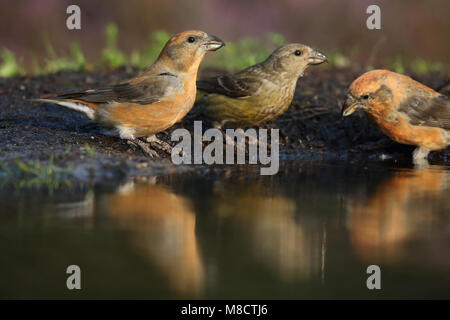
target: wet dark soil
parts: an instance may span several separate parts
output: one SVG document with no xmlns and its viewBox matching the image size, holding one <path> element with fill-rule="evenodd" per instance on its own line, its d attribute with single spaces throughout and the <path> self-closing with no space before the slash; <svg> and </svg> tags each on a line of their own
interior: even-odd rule
<svg viewBox="0 0 450 320">
<path fill-rule="evenodd" d="M 160 153 L 161 159 L 151 160 L 145 156 L 140 149 L 135 149 L 120 139 L 102 135 L 100 129 L 82 114 L 56 105 L 32 103 L 26 100 L 54 93 L 60 93 L 103 86 L 121 81 L 137 74 L 137 69 L 122 69 L 94 73 L 74 72 L 65 72 L 36 77 L 0 78 L 0 162 L 8 164 L 18 159 L 22 161 L 47 161 L 51 157 L 58 166 L 79 169 L 78 175 L 86 177 L 93 176 L 103 178 L 118 175 L 126 175 L 133 170 L 149 170 L 173 168 L 168 154 Z M 356 69 L 339 69 L 331 67 L 317 67 L 307 72 L 305 76 L 299 80 L 295 97 L 289 110 L 277 119 L 265 125 L 264 128 L 280 128 L 280 152 L 284 159 L 302 159 L 360 161 L 388 159 L 387 161 L 409 161 L 414 147 L 399 144 L 391 141 L 361 113 L 342 120 L 340 113 L 341 104 L 349 84 L 364 71 Z M 450 95 L 449 73 L 433 73 L 425 75 L 411 75 L 417 80 L 444 94 Z M 159 134 L 159 138 L 173 145 L 170 141 L 171 132 L 179 127 L 193 131 L 193 120 L 203 120 L 194 108 L 182 122 Z M 449 149 L 431 153 L 430 162 L 436 164 L 450 164 Z M 207 70 L 200 73 L 199 78 L 219 74 L 221 71 Z M 203 122 L 203 130 L 208 129 L 208 122 Z"/>
</svg>

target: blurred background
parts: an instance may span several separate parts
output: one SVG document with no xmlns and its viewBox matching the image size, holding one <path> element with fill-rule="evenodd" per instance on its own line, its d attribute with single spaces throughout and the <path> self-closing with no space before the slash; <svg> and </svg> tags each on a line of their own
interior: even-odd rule
<svg viewBox="0 0 450 320">
<path fill-rule="evenodd" d="M 346 66 L 353 64 L 373 67 L 388 66 L 399 72 L 411 68 L 416 72 L 441 71 L 449 66 L 450 41 L 448 42 L 450 2 L 446 0 L 399 0 L 395 1 L 359 0 L 207 0 L 164 0 L 93 1 L 85 0 L 21 0 L 17 1 L 2 1 L 0 5 L 0 75 L 4 76 L 27 73 L 40 73 L 71 69 L 87 68 L 100 65 L 115 67 L 126 64 L 141 68 L 152 63 L 164 43 L 171 34 L 188 29 L 200 29 L 223 38 L 229 45 L 215 57 L 208 57 L 207 64 L 226 69 L 237 69 L 261 60 L 275 47 L 285 42 L 300 42 L 321 49 L 331 57 L 331 64 Z M 81 30 L 67 30 L 66 25 L 66 7 L 76 3 L 81 9 Z M 377 4 L 381 9 L 381 30 L 367 30 L 366 21 L 369 16 L 366 12 L 367 6 Z"/>
</svg>

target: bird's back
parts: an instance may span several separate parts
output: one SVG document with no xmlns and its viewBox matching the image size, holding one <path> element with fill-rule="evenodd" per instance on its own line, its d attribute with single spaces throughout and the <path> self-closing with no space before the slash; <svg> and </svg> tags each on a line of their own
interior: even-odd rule
<svg viewBox="0 0 450 320">
<path fill-rule="evenodd" d="M 275 118 L 287 110 L 292 100 L 295 90 L 296 81 L 281 84 L 277 81 L 274 82 L 273 76 L 269 74 L 258 64 L 234 74 L 197 81 L 198 90 L 204 92 L 200 94 L 199 105 L 203 114 L 210 118 L 224 123 L 233 124 L 234 126 L 243 125 L 257 125 Z"/>
</svg>

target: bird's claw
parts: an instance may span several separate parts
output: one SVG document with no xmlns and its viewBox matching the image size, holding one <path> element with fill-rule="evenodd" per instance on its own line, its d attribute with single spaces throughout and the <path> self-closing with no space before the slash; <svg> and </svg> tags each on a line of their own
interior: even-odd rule
<svg viewBox="0 0 450 320">
<path fill-rule="evenodd" d="M 150 148 L 149 144 L 142 141 L 138 139 L 132 139 L 128 140 L 127 139 L 127 143 L 132 146 L 137 147 L 138 147 L 143 151 L 145 155 L 151 158 L 159 158 L 159 156 L 157 152 L 151 148 Z"/>
<path fill-rule="evenodd" d="M 171 146 L 167 143 L 159 139 L 155 136 L 152 136 L 147 138 L 147 142 L 154 148 L 156 148 L 165 152 L 170 155 L 172 152 L 172 146 Z"/>
</svg>

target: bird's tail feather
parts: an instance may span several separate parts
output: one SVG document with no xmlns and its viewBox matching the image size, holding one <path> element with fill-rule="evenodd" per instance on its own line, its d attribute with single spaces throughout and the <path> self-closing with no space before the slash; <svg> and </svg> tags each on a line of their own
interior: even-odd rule
<svg viewBox="0 0 450 320">
<path fill-rule="evenodd" d="M 91 119 L 93 119 L 95 115 L 95 110 L 90 106 L 81 102 L 74 101 L 70 100 L 53 98 L 55 99 L 38 98 L 34 98 L 36 99 L 29 99 L 29 101 L 37 102 L 52 103 L 60 105 L 71 109 L 79 112 L 83 113 Z"/>
</svg>

